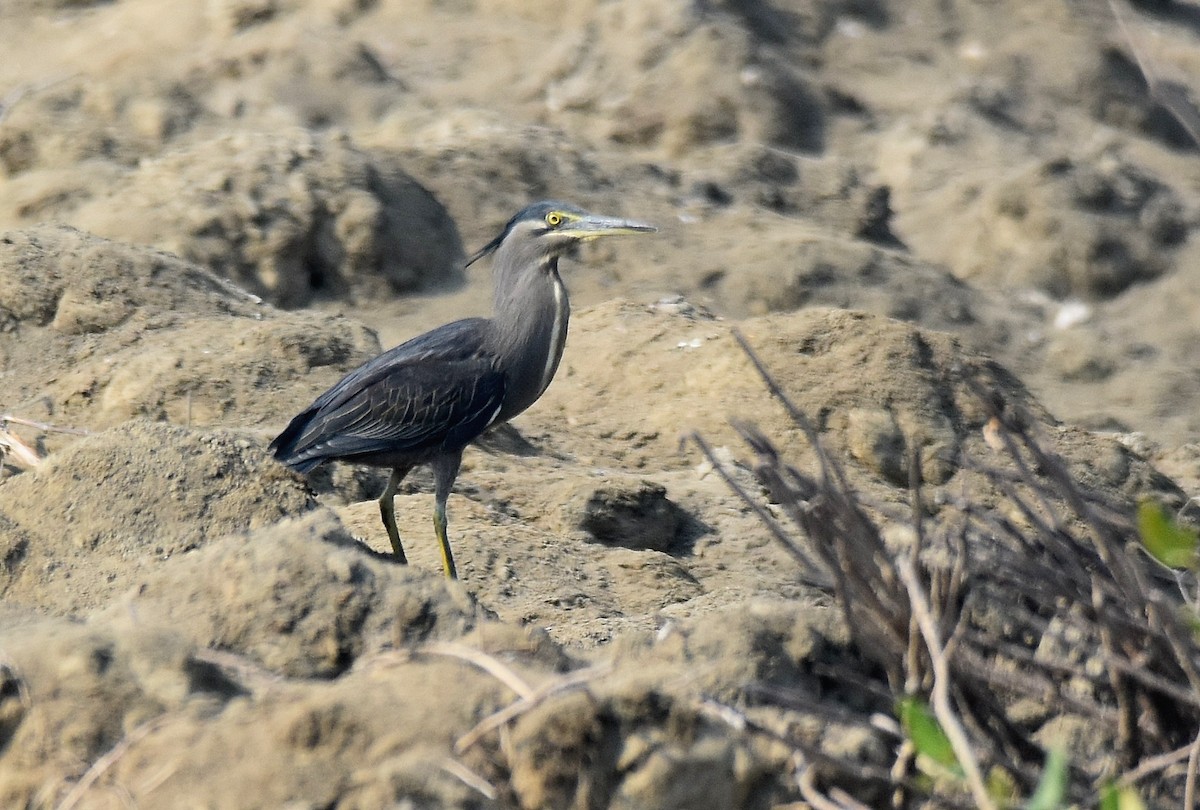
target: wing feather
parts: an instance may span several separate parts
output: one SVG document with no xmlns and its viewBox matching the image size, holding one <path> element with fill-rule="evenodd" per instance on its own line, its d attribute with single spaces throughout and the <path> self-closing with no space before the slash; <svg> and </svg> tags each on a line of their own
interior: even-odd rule
<svg viewBox="0 0 1200 810">
<path fill-rule="evenodd" d="M 446 325 L 383 353 L 347 375 L 302 411 L 271 445 L 277 458 L 298 469 L 307 470 L 326 460 L 359 456 L 418 454 L 443 447 L 466 444 L 490 424 L 504 400 L 505 378 L 483 346 L 484 322 L 477 318 Z"/>
</svg>

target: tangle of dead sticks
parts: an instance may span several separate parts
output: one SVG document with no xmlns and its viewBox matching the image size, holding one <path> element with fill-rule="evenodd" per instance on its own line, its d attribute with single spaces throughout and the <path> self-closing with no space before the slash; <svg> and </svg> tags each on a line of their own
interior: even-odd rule
<svg viewBox="0 0 1200 810">
<path fill-rule="evenodd" d="M 895 701 L 914 696 L 927 701 L 952 744 L 975 807 L 993 806 L 983 782 L 995 767 L 1008 772 L 1023 796 L 1036 789 L 1047 752 L 1035 737 L 1036 728 L 1017 720 L 1012 710 L 1021 699 L 1031 699 L 1087 721 L 1117 749 L 1109 762 L 1075 761 L 1069 769 L 1068 799 L 1094 805 L 1102 787 L 1099 774 L 1136 781 L 1158 799 L 1176 803 L 1195 795 L 1200 759 L 1200 655 L 1183 592 L 1190 590 L 1143 552 L 1130 509 L 1113 496 L 1086 490 L 1035 428 L 1033 419 L 986 386 L 977 370 L 963 365 L 952 373 L 983 405 L 993 460 L 960 457 L 960 467 L 982 477 L 1004 501 L 1004 509 L 973 500 L 969 492 L 944 498 L 933 518 L 923 506 L 918 460 L 910 463 L 912 509 L 908 515 L 888 514 L 854 491 L 840 462 L 824 448 L 813 423 L 793 404 L 747 341 L 734 332 L 750 361 L 816 453 L 816 470 L 809 475 L 785 461 L 774 442 L 750 424 L 734 423 L 753 455 L 749 467 L 790 526 L 779 521 L 722 466 L 710 445 L 698 434 L 691 438 L 802 570 L 796 579 L 830 594 L 843 617 L 856 655 L 876 668 L 844 675 Z M 916 540 L 900 557 L 883 541 L 883 520 L 909 520 Z M 862 763 L 824 762 L 824 772 L 842 770 L 845 782 L 831 781 L 824 799 L 862 784 Z M 768 689 L 749 692 L 791 710 L 829 713 L 803 695 Z M 896 803 L 917 802 L 929 787 L 907 782 L 899 788 Z M 1078 648 L 1039 642 L 1069 629 Z M 1186 759 L 1190 766 L 1182 776 L 1166 768 Z M 861 725 L 888 734 L 863 716 Z M 806 792 L 817 789 L 808 770 Z M 815 752 L 797 747 L 809 762 Z"/>
</svg>

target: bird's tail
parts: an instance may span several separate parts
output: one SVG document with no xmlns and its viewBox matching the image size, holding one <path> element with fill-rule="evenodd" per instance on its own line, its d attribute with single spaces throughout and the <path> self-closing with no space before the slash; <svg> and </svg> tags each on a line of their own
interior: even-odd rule
<svg viewBox="0 0 1200 810">
<path fill-rule="evenodd" d="M 277 460 L 300 473 L 307 473 L 322 463 L 325 459 L 320 456 L 308 455 L 300 445 L 314 411 L 309 410 L 297 415 L 281 433 L 270 443 L 269 448 Z"/>
</svg>

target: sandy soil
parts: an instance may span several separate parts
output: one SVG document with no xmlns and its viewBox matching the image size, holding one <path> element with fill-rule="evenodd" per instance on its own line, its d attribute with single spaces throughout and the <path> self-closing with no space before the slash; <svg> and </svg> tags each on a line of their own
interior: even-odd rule
<svg viewBox="0 0 1200 810">
<path fill-rule="evenodd" d="M 747 337 L 869 497 L 882 507 L 906 504 L 909 451 L 917 452 L 933 494 L 966 491 L 997 505 L 1001 496 L 962 460 L 987 456 L 984 407 L 961 381 L 964 369 L 1030 413 L 1082 482 L 1132 505 L 1149 494 L 1178 507 L 1200 489 L 1200 164 L 1186 128 L 1146 90 L 1139 57 L 1169 89 L 1200 75 L 1200 6 L 1186 1 L 1119 5 L 1124 29 L 1106 3 L 799 0 L 640 3 L 635 0 L 223 0 L 165 5 L 151 0 L 8 0 L 0 11 L 0 414 L 88 430 L 86 437 L 12 428 L 47 457 L 35 471 L 10 458 L 0 472 L 0 799 L 3 807 L 387 807 L 772 808 L 798 800 L 790 749 L 714 719 L 704 700 L 752 707 L 752 686 L 816 684 L 818 670 L 856 667 L 841 618 L 687 437 L 699 431 L 746 489 L 761 496 L 729 420 L 754 420 L 802 468 L 812 451 L 735 343 L 734 328 Z M 396 502 L 412 565 L 394 565 L 374 501 L 386 480 L 379 471 L 338 467 L 301 479 L 271 461 L 265 445 L 290 417 L 345 372 L 383 348 L 454 317 L 488 311 L 488 266 L 461 266 L 520 206 L 546 196 L 657 223 L 657 236 L 587 246 L 564 270 L 575 308 L 565 359 L 551 390 L 514 427 L 469 451 L 448 511 L 462 582 L 443 582 L 430 526 L 430 479 L 414 473 Z M 887 747 L 862 729 L 764 707 L 760 720 L 790 725 L 838 756 L 889 766 Z M 536 705 L 490 727 L 476 725 L 521 697 Z M 852 688 L 825 685 L 827 699 L 855 702 Z"/>
</svg>

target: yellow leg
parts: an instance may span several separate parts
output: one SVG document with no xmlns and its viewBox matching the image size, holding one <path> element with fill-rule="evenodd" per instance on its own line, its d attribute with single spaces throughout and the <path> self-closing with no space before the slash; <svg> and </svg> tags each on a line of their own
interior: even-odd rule
<svg viewBox="0 0 1200 810">
<path fill-rule="evenodd" d="M 447 534 L 446 504 L 461 463 L 462 448 L 436 455 L 430 462 L 435 480 L 435 496 L 434 527 L 441 551 L 444 573 L 450 579 L 457 579 L 457 572 Z"/>
<path fill-rule="evenodd" d="M 434 520 L 435 530 L 441 549 L 444 572 L 449 579 L 457 579 L 456 568 L 447 534 L 447 522 L 445 512 L 445 500 L 438 499 L 435 503 Z"/>
<path fill-rule="evenodd" d="M 402 547 L 394 512 L 394 499 L 398 486 L 406 474 L 408 470 L 398 468 L 393 470 L 387 486 L 379 501 L 381 516 L 389 537 L 393 550 L 394 557 L 400 564 L 407 564 L 407 559 Z"/>
</svg>

